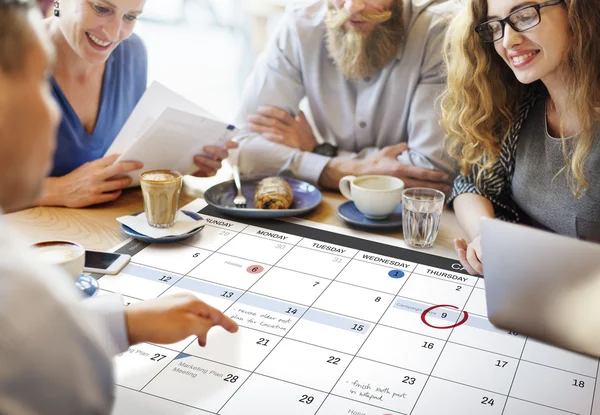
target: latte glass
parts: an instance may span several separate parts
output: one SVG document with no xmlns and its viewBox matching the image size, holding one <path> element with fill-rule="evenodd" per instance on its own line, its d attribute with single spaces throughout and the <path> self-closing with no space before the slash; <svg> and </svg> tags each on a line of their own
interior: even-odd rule
<svg viewBox="0 0 600 415">
<path fill-rule="evenodd" d="M 182 177 L 180 173 L 172 170 L 153 170 L 144 172 L 140 176 L 140 180 L 144 201 L 144 208 L 148 223 L 150 226 L 158 228 L 167 228 L 174 225 L 179 205 L 179 199 L 182 186 Z"/>
</svg>

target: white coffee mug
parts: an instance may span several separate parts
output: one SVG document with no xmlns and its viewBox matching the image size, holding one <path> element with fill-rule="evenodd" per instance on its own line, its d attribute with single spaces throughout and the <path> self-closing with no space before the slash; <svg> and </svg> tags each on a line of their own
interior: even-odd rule
<svg viewBox="0 0 600 415">
<path fill-rule="evenodd" d="M 377 220 L 383 220 L 397 209 L 402 200 L 402 192 L 405 186 L 403 181 L 397 177 L 379 175 L 357 176 L 347 176 L 341 179 L 339 184 L 339 188 L 342 194 L 348 199 L 353 200 L 357 208 L 366 218 Z"/>
<path fill-rule="evenodd" d="M 73 281 L 77 281 L 82 273 L 85 265 L 85 249 L 82 245 L 69 241 L 57 241 L 51 241 L 39 242 L 33 245 L 34 248 L 38 253 L 39 258 L 47 264 L 56 265 L 63 269 L 66 273 Z"/>
</svg>

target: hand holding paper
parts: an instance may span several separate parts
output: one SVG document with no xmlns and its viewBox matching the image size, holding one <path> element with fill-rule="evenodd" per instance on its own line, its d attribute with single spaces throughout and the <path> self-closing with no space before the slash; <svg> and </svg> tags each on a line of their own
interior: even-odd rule
<svg viewBox="0 0 600 415">
<path fill-rule="evenodd" d="M 194 104 L 155 82 L 145 93 L 111 147 L 107 150 L 107 155 L 118 153 L 122 154 L 117 161 L 138 161 L 144 163 L 144 170 L 161 169 L 176 170 L 183 174 L 194 173 L 197 169 L 194 164 L 194 155 L 203 154 L 206 146 L 226 147 L 228 142 L 236 135 L 235 127 L 217 120 L 209 113 Z M 135 174 L 131 174 L 132 182 L 131 186 L 139 186 L 139 177 Z"/>
<path fill-rule="evenodd" d="M 226 143 L 226 147 L 216 146 L 208 146 L 204 147 L 204 151 L 208 154 L 204 155 L 194 155 L 194 160 L 197 170 L 193 175 L 197 177 L 210 177 L 215 175 L 222 166 L 222 161 L 230 157 L 230 150 L 238 148 L 238 142 L 234 141 L 230 141 Z"/>
</svg>

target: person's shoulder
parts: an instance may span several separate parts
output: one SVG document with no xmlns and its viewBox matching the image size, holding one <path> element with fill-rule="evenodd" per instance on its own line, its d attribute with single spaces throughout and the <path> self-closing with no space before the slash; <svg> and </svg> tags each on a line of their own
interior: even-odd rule
<svg viewBox="0 0 600 415">
<path fill-rule="evenodd" d="M 147 54 L 146 47 L 143 41 L 137 34 L 134 33 L 126 39 L 121 42 L 115 51 L 120 53 L 124 57 L 142 58 L 146 59 Z"/>
<path fill-rule="evenodd" d="M 324 39 L 326 29 L 324 23 L 327 12 L 327 3 L 321 0 L 294 0 L 286 6 L 286 9 L 279 23 L 277 39 L 280 48 L 288 50 L 311 50 Z"/>
<path fill-rule="evenodd" d="M 135 90 L 136 102 L 146 88 L 147 78 L 147 73 L 148 61 L 146 48 L 144 43 L 140 37 L 133 33 L 131 36 L 121 42 L 111 56 L 112 60 L 113 75 L 116 73 L 129 78 L 133 77 L 132 81 L 136 86 Z"/>
<path fill-rule="evenodd" d="M 285 22 L 299 33 L 305 33 L 310 32 L 319 27 L 323 27 L 324 22 L 327 10 L 327 3 L 321 0 L 294 0 L 286 6 L 284 17 Z"/>
<path fill-rule="evenodd" d="M 414 16 L 414 21 L 423 20 L 427 20 L 429 29 L 432 30 L 437 31 L 445 29 L 452 19 L 459 11 L 462 5 L 462 0 L 410 0 L 411 4 L 411 10 Z"/>
<path fill-rule="evenodd" d="M 285 13 L 293 19 L 301 21 L 312 21 L 316 19 L 316 21 L 323 21 L 327 8 L 327 4 L 322 0 L 293 0 L 286 6 Z"/>
<path fill-rule="evenodd" d="M 432 1 L 430 0 L 428 5 L 424 11 L 425 13 L 430 15 L 434 19 L 443 20 L 447 20 L 451 19 L 460 11 L 461 7 L 466 7 L 462 4 L 462 0 L 436 0 Z"/>
</svg>

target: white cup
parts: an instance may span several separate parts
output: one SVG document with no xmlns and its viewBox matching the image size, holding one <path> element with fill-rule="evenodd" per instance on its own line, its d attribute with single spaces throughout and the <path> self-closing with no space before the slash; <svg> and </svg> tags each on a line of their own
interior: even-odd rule
<svg viewBox="0 0 600 415">
<path fill-rule="evenodd" d="M 33 245 L 34 249 L 38 252 L 39 258 L 47 264 L 56 265 L 63 269 L 72 280 L 76 282 L 83 271 L 85 264 L 85 248 L 79 244 L 69 241 L 60 241 L 50 241 L 40 242 Z"/>
<path fill-rule="evenodd" d="M 359 176 L 347 176 L 341 179 L 339 184 L 339 188 L 344 197 L 353 201 L 360 212 L 367 218 L 377 220 L 382 220 L 386 218 L 397 209 L 402 200 L 402 192 L 404 188 L 404 183 L 401 179 L 391 176 L 377 175 Z"/>
</svg>

